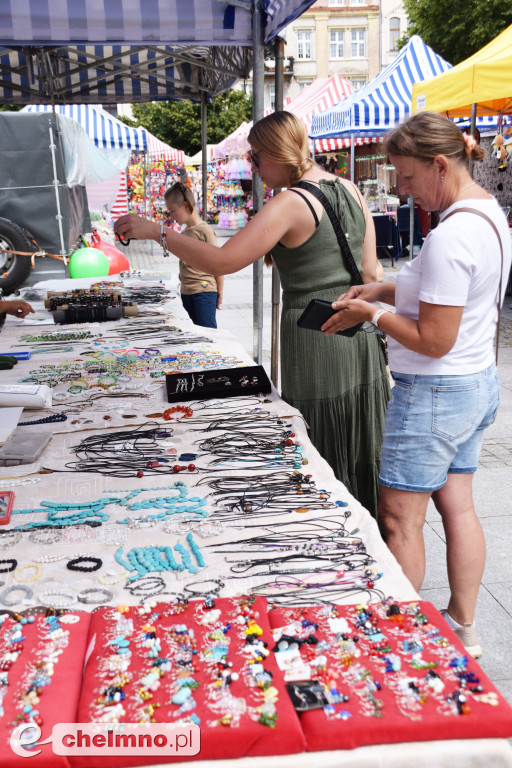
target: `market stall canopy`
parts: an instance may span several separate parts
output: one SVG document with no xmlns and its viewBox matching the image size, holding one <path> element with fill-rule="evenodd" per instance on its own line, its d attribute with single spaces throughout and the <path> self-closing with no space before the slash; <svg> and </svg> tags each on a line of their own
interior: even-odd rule
<svg viewBox="0 0 512 768">
<path fill-rule="evenodd" d="M 174 148 L 157 138 L 146 129 L 139 129 L 139 131 L 143 131 L 146 136 L 148 157 L 150 161 L 161 160 L 166 160 L 177 163 L 184 164 L 185 160 L 185 153 L 181 150 Z"/>
<path fill-rule="evenodd" d="M 55 112 L 73 119 L 80 124 L 97 147 L 101 149 L 125 149 L 130 151 L 145 151 L 148 146 L 146 129 L 136 129 L 127 125 L 101 107 L 90 104 L 83 104 L 51 105 L 37 104 L 24 107 L 21 112 Z"/>
<path fill-rule="evenodd" d="M 450 64 L 439 56 L 415 34 L 389 65 L 365 86 L 333 107 L 313 117 L 310 135 L 313 139 L 340 137 L 347 137 L 353 134 L 359 136 L 380 136 L 410 113 L 413 83 L 436 76 L 450 68 Z"/>
<path fill-rule="evenodd" d="M 248 77 L 252 66 L 253 33 L 252 28 L 253 0 L 176 0 L 172 2 L 132 0 L 128 3 L 111 3 L 95 0 L 83 0 L 73 3 L 49 3 L 45 0 L 22 2 L 15 0 L 0 0 L 0 103 L 18 104 L 57 103 L 125 103 L 177 99 L 200 100 L 202 92 L 212 97 L 230 88 L 238 78 Z M 265 44 L 271 42 L 279 32 L 312 5 L 313 0 L 267 0 L 263 3 Z"/>
<path fill-rule="evenodd" d="M 481 116 L 512 113 L 512 24 L 492 41 L 474 55 L 457 65 L 442 75 L 414 85 L 412 95 L 413 112 L 425 110 L 445 113 L 448 117 L 467 116 L 471 114 L 472 103 L 477 105 L 477 115 Z"/>
</svg>

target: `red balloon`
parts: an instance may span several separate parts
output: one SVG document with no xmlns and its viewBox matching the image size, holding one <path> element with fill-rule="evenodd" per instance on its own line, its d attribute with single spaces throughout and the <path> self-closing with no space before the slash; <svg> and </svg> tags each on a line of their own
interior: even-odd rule
<svg viewBox="0 0 512 768">
<path fill-rule="evenodd" d="M 114 246 L 106 241 L 100 239 L 93 243 L 93 246 L 104 253 L 107 258 L 109 265 L 109 269 L 108 276 L 118 274 L 122 271 L 128 270 L 131 268 L 128 260 L 124 253 Z"/>
</svg>

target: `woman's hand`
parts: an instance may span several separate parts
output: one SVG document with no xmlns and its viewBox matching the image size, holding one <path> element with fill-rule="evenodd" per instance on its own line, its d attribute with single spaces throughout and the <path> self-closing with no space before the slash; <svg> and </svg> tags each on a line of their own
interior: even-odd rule
<svg viewBox="0 0 512 768">
<path fill-rule="evenodd" d="M 133 239 L 152 239 L 159 240 L 160 230 L 160 225 L 147 219 L 140 217 L 135 214 L 126 214 L 118 219 L 114 225 L 114 232 L 124 240 Z"/>
<path fill-rule="evenodd" d="M 335 309 L 340 308 L 336 305 L 342 301 L 350 300 L 358 298 L 368 302 L 374 302 L 379 300 L 381 291 L 383 287 L 382 283 L 373 282 L 368 284 L 351 286 L 344 294 L 340 295 L 332 305 Z"/>
<path fill-rule="evenodd" d="M 332 308 L 340 310 L 335 314 L 320 328 L 327 335 L 332 335 L 341 330 L 345 330 L 359 323 L 370 320 L 376 312 L 375 306 L 369 302 L 358 299 L 338 300 L 332 304 Z"/>
</svg>

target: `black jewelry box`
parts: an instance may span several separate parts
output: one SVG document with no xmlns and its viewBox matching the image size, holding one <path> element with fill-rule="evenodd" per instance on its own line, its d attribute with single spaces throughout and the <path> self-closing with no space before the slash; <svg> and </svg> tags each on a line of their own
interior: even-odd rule
<svg viewBox="0 0 512 768">
<path fill-rule="evenodd" d="M 255 364 L 255 366 L 166 374 L 166 387 L 168 402 L 179 402 L 183 401 L 240 396 L 251 394 L 268 394 L 271 390 L 271 384 L 263 367 Z"/>
</svg>

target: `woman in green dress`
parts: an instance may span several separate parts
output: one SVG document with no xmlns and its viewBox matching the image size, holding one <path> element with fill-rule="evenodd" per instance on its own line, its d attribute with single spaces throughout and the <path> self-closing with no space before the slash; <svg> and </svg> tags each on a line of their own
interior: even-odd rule
<svg viewBox="0 0 512 768">
<path fill-rule="evenodd" d="M 305 126 L 294 114 L 283 111 L 274 113 L 256 122 L 249 135 L 253 171 L 272 189 L 287 189 L 267 203 L 246 226 L 220 248 L 186 238 L 160 225 L 131 214 L 119 218 L 114 229 L 122 238 L 154 239 L 179 258 L 209 273 L 222 275 L 236 272 L 270 252 L 274 257 L 283 288 L 281 335 L 282 398 L 301 411 L 308 425 L 311 441 L 349 491 L 375 516 L 377 507 L 379 455 L 389 391 L 389 383 L 382 346 L 377 334 L 360 331 L 353 337 L 331 336 L 297 327 L 297 320 L 312 297 L 334 302 L 351 284 L 334 231 L 321 203 L 307 190 L 293 188 L 298 181 L 307 181 L 317 185 L 330 201 L 346 235 L 355 261 L 365 283 L 378 280 L 380 267 L 376 255 L 375 232 L 371 216 L 357 188 L 347 180 L 336 178 L 324 171 L 311 160 Z"/>
</svg>

